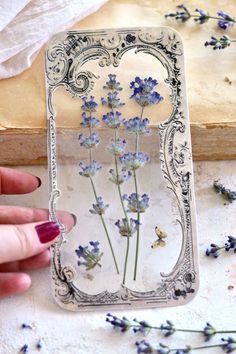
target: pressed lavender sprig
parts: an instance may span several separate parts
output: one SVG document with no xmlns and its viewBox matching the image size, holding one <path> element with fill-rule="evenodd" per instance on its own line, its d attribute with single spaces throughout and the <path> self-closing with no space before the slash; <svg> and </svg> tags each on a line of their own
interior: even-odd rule
<svg viewBox="0 0 236 354">
<path fill-rule="evenodd" d="M 85 164 L 82 162 L 79 163 L 80 169 L 79 175 L 89 178 L 93 192 L 96 202 L 90 210 L 91 213 L 99 216 L 101 220 L 109 245 L 112 255 L 117 274 L 119 274 L 118 266 L 113 248 L 111 241 L 105 221 L 103 217 L 105 210 L 110 206 L 104 203 L 103 199 L 97 195 L 96 189 L 94 184 L 93 177 L 101 170 L 102 166 L 92 159 L 92 149 L 96 147 L 100 141 L 97 135 L 93 130 L 99 123 L 98 119 L 92 116 L 92 113 L 96 112 L 98 104 L 95 101 L 93 96 L 90 96 L 90 99 L 83 97 L 83 104 L 81 107 L 84 111 L 82 114 L 83 121 L 81 122 L 81 126 L 89 129 L 89 136 L 85 136 L 84 134 L 80 134 L 79 137 L 80 145 L 88 150 L 89 154 L 89 164 Z"/>
<path fill-rule="evenodd" d="M 134 81 L 130 82 L 130 88 L 134 91 L 130 97 L 132 99 L 141 107 L 140 117 L 136 117 L 125 122 L 126 130 L 127 128 L 128 133 L 135 135 L 135 152 L 123 155 L 120 159 L 127 169 L 131 169 L 133 172 L 135 191 L 128 199 L 128 205 L 129 211 L 136 210 L 137 216 L 137 220 L 140 225 L 140 212 L 144 212 L 149 205 L 149 198 L 145 193 L 141 198 L 138 190 L 138 183 L 136 171 L 143 164 L 149 160 L 149 156 L 144 153 L 139 151 L 139 139 L 140 135 L 146 135 L 150 134 L 149 124 L 149 120 L 147 118 L 143 118 L 144 110 L 145 107 L 150 105 L 157 104 L 163 100 L 163 97 L 156 91 L 154 89 L 158 83 L 157 80 L 151 78 L 151 77 L 142 79 L 139 77 L 135 77 Z M 136 246 L 135 257 L 134 274 L 133 278 L 135 281 L 137 276 L 138 256 L 139 252 L 140 232 L 140 226 L 137 230 Z M 139 207 L 142 203 L 145 208 L 141 211 Z M 145 195 L 145 200 L 139 200 Z"/>
<path fill-rule="evenodd" d="M 167 17 L 173 18 L 176 20 L 180 20 L 181 22 L 185 22 L 194 17 L 194 21 L 200 24 L 204 24 L 204 23 L 208 22 L 209 19 L 213 19 L 218 21 L 217 23 L 220 28 L 222 29 L 226 29 L 233 26 L 236 22 L 234 18 L 230 15 L 221 10 L 221 11 L 217 12 L 217 16 L 211 16 L 208 12 L 208 11 L 200 9 L 195 9 L 196 14 L 192 14 L 184 4 L 176 6 L 179 10 L 174 13 L 169 13 L 165 14 L 166 19 Z"/>
<path fill-rule="evenodd" d="M 236 254 L 236 238 L 232 236 L 228 236 L 228 239 L 224 246 L 220 246 L 216 244 L 212 243 L 207 249 L 206 252 L 206 256 L 210 256 L 214 258 L 218 258 L 221 253 L 222 250 L 228 252 L 232 249 L 234 254 Z"/>
<path fill-rule="evenodd" d="M 99 249 L 100 243 L 97 241 L 90 241 L 88 246 L 78 246 L 78 249 L 74 250 L 79 259 L 83 259 L 83 261 L 79 260 L 77 261 L 78 266 L 84 266 L 86 267 L 86 271 L 88 271 L 96 267 L 97 266 L 101 267 L 101 266 L 100 262 L 104 252 L 100 252 L 100 247 Z"/>
<path fill-rule="evenodd" d="M 154 326 L 144 320 L 139 321 L 135 318 L 132 320 L 130 320 L 124 316 L 124 317 L 120 318 L 110 313 L 106 314 L 106 322 L 110 323 L 114 327 L 112 328 L 117 328 L 121 330 L 121 332 L 126 332 L 132 329 L 134 333 L 141 333 L 146 335 L 152 330 L 157 330 L 163 333 L 164 337 L 168 337 L 172 335 L 176 332 L 202 333 L 206 342 L 210 340 L 214 336 L 217 334 L 227 334 L 236 333 L 236 330 L 218 330 L 214 327 L 208 322 L 207 322 L 205 326 L 202 330 L 188 329 L 176 328 L 172 321 L 167 320 L 166 323 L 162 324 L 159 326 Z"/>
<path fill-rule="evenodd" d="M 228 188 L 226 188 L 223 184 L 218 181 L 220 180 L 215 180 L 213 184 L 213 187 L 216 192 L 217 193 L 221 195 L 222 195 L 222 197 L 231 203 L 235 200 L 236 200 L 236 191 L 233 191 Z"/>
<path fill-rule="evenodd" d="M 107 148 L 107 150 L 114 156 L 114 161 L 115 169 L 111 169 L 109 172 L 112 176 L 108 179 L 116 184 L 118 191 L 119 197 L 124 215 L 123 223 L 126 229 L 130 231 L 131 230 L 131 225 L 127 215 L 122 197 L 121 185 L 131 177 L 131 173 L 129 170 L 126 174 L 123 168 L 120 173 L 119 169 L 118 158 L 124 153 L 126 146 L 126 141 L 119 138 L 119 133 L 118 129 L 125 123 L 125 119 L 122 118 L 122 113 L 113 110 L 124 105 L 117 96 L 118 96 L 118 91 L 122 91 L 122 88 L 120 84 L 117 80 L 115 74 L 108 74 L 108 80 L 103 88 L 108 91 L 107 95 L 107 99 L 102 98 L 102 104 L 108 106 L 112 111 L 104 115 L 102 120 L 107 127 L 114 130 L 114 136 L 111 141 Z M 122 227 L 119 219 L 115 224 L 119 229 L 121 236 L 127 236 L 127 242 L 125 260 L 123 275 L 123 279 L 122 283 L 125 284 L 127 267 L 128 258 L 129 252 L 129 237 L 132 236 L 132 232 L 127 232 L 127 234 L 123 235 L 121 231 Z"/>
</svg>

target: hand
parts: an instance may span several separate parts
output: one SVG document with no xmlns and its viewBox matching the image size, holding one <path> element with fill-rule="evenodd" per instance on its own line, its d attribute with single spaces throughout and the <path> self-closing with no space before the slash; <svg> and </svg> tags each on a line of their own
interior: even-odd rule
<svg viewBox="0 0 236 354">
<path fill-rule="evenodd" d="M 56 223 L 48 221 L 48 210 L 11 206 L 0 206 L 0 297 L 6 296 L 25 291 L 30 287 L 31 283 L 30 276 L 21 271 L 36 269 L 48 266 L 50 262 L 50 254 L 48 249 L 60 232 L 59 227 Z M 40 179 L 30 174 L 7 168 L 0 168 L 0 194 L 23 194 L 32 192 L 42 185 Z M 64 212 L 58 212 L 58 217 L 62 223 L 66 225 L 69 231 L 75 224 L 75 215 Z"/>
</svg>

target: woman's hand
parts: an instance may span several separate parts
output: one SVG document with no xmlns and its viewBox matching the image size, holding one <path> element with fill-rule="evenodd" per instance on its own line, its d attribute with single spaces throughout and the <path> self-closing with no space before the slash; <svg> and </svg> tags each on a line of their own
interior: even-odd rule
<svg viewBox="0 0 236 354">
<path fill-rule="evenodd" d="M 48 210 L 44 210 L 24 207 L 8 206 L 0 206 L 0 297 L 6 296 L 22 292 L 28 289 L 31 284 L 31 280 L 29 276 L 22 271 L 36 269 L 48 266 L 50 262 L 50 254 L 48 249 L 60 232 L 58 225 L 48 221 Z M 0 194 L 23 194 L 32 192 L 42 185 L 40 179 L 30 174 L 7 168 L 0 168 Z M 58 212 L 57 215 L 61 222 L 67 226 L 68 230 L 72 229 L 75 223 L 75 215 L 64 212 Z"/>
</svg>

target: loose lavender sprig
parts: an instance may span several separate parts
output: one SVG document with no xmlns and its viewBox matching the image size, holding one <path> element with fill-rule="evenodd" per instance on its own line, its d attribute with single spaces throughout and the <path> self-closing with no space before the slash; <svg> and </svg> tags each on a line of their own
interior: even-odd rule
<svg viewBox="0 0 236 354">
<path fill-rule="evenodd" d="M 165 14 L 166 19 L 168 17 L 185 22 L 189 20 L 190 18 L 194 18 L 194 21 L 200 24 L 204 24 L 204 23 L 208 22 L 209 19 L 213 19 L 218 21 L 217 23 L 220 28 L 222 29 L 226 29 L 233 26 L 236 22 L 234 18 L 228 14 L 221 10 L 221 11 L 217 12 L 217 16 L 212 16 L 205 10 L 199 9 L 195 9 L 196 14 L 191 14 L 187 7 L 183 4 L 176 7 L 181 10 L 183 11 L 179 11 L 179 10 L 174 13 L 169 13 Z"/>
<path fill-rule="evenodd" d="M 213 184 L 213 187 L 216 192 L 217 193 L 221 195 L 222 195 L 222 197 L 231 203 L 235 200 L 236 200 L 236 191 L 233 191 L 228 188 L 226 188 L 223 184 L 218 181 L 220 180 L 215 180 Z"/>
<path fill-rule="evenodd" d="M 213 243 L 207 248 L 206 252 L 206 256 L 210 256 L 214 258 L 218 258 L 221 253 L 222 249 L 223 250 L 227 252 L 229 252 L 231 248 L 232 249 L 234 254 L 236 254 L 236 238 L 232 236 L 228 236 L 228 239 L 224 246 L 220 246 L 216 244 Z"/>
<path fill-rule="evenodd" d="M 79 260 L 77 261 L 78 266 L 84 266 L 86 267 L 86 271 L 93 269 L 97 266 L 101 267 L 101 266 L 100 262 L 103 255 L 99 248 L 100 244 L 98 241 L 90 241 L 88 246 L 82 246 L 80 245 L 75 251 L 75 252 L 78 257 L 83 259 L 83 261 Z"/>
<path fill-rule="evenodd" d="M 101 170 L 102 166 L 92 159 L 92 149 L 98 145 L 100 141 L 97 135 L 93 131 L 93 127 L 98 126 L 99 122 L 96 118 L 92 116 L 92 113 L 96 112 L 98 104 L 95 101 L 94 97 L 90 95 L 90 99 L 86 98 L 87 97 L 82 98 L 83 104 L 81 107 L 84 111 L 82 115 L 83 119 L 80 126 L 84 127 L 89 128 L 90 135 L 87 137 L 80 133 L 79 137 L 80 145 L 85 148 L 89 151 L 89 164 L 85 165 L 82 161 L 79 165 L 81 169 L 79 173 L 82 176 L 89 178 L 96 202 L 90 210 L 91 213 L 99 215 L 107 238 L 112 255 L 117 274 L 119 274 L 119 270 L 115 255 L 111 241 L 105 221 L 103 215 L 108 207 L 109 205 L 104 203 L 101 197 L 98 197 L 93 179 L 94 176 Z"/>
<path fill-rule="evenodd" d="M 135 77 L 134 81 L 130 82 L 130 87 L 133 92 L 130 98 L 134 100 L 141 108 L 140 117 L 136 117 L 127 121 L 125 124 L 128 133 L 135 135 L 135 152 L 126 154 L 120 157 L 121 162 L 126 166 L 127 170 L 132 170 L 134 179 L 135 191 L 128 199 L 128 209 L 134 209 L 134 204 L 136 204 L 137 220 L 140 225 L 140 209 L 141 203 L 143 208 L 142 212 L 146 210 L 149 205 L 149 198 L 146 194 L 142 195 L 145 196 L 145 200 L 140 201 L 139 199 L 138 182 L 137 177 L 136 170 L 149 160 L 149 156 L 142 152 L 139 152 L 139 139 L 140 135 L 147 135 L 151 132 L 148 127 L 149 123 L 149 119 L 145 118 L 143 120 L 144 108 L 150 105 L 157 104 L 163 100 L 163 98 L 158 92 L 154 90 L 158 83 L 157 80 L 153 79 L 150 77 L 142 79 L 139 77 Z M 138 259 L 139 253 L 140 231 L 139 225 L 137 231 L 136 246 L 135 257 L 134 274 L 133 279 L 136 280 L 137 275 Z"/>
<path fill-rule="evenodd" d="M 224 344 L 219 344 L 204 346 L 193 347 L 189 345 L 188 345 L 184 348 L 171 348 L 161 343 L 160 342 L 158 346 L 151 345 L 147 340 L 138 341 L 135 343 L 137 348 L 137 352 L 138 354 L 142 353 L 146 353 L 167 354 L 171 353 L 176 354 L 182 354 L 191 353 L 192 351 L 205 349 L 220 348 L 227 353 L 229 353 L 233 352 L 236 348 L 236 341 L 232 338 L 229 337 L 228 339 L 222 338 L 222 341 L 224 341 Z"/>
<path fill-rule="evenodd" d="M 120 318 L 110 313 L 106 314 L 106 322 L 110 323 L 115 328 L 121 329 L 121 332 L 126 332 L 132 329 L 134 333 L 141 333 L 146 335 L 152 330 L 156 330 L 161 331 L 164 335 L 164 337 L 168 337 L 172 335 L 176 332 L 202 333 L 206 342 L 210 340 L 214 336 L 217 334 L 223 334 L 236 333 L 236 330 L 216 330 L 208 321 L 205 326 L 202 330 L 176 328 L 172 321 L 167 320 L 166 323 L 162 324 L 159 326 L 154 326 L 144 320 L 139 321 L 135 317 L 132 321 L 125 317 Z"/>
</svg>

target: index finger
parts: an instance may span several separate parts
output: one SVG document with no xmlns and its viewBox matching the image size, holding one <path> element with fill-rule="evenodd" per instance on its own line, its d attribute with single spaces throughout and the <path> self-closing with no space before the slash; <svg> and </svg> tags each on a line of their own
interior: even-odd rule
<svg viewBox="0 0 236 354">
<path fill-rule="evenodd" d="M 39 178 L 28 173 L 22 172 L 14 169 L 2 167 L 0 167 L 0 194 L 22 194 L 29 193 L 33 191 L 38 188 L 41 184 L 41 180 Z"/>
</svg>

